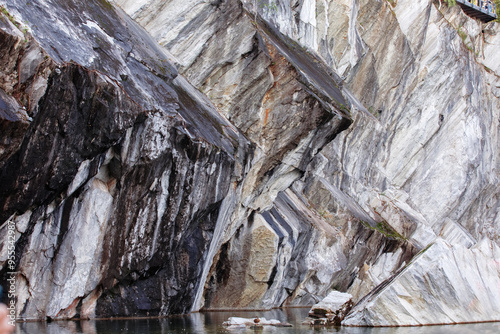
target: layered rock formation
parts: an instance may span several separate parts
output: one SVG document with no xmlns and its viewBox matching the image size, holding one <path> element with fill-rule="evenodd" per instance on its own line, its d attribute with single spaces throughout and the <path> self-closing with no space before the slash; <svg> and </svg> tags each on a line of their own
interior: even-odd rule
<svg viewBox="0 0 500 334">
<path fill-rule="evenodd" d="M 498 23 L 482 25 L 453 8 L 426 1 L 321 0 L 229 1 L 129 0 L 73 2 L 59 0 L 22 2 L 9 0 L 1 21 L 3 71 L 0 77 L 1 137 L 0 188 L 1 222 L 14 221 L 17 229 L 18 313 L 20 318 L 57 318 L 171 314 L 203 309 L 242 309 L 315 304 L 333 290 L 351 293 L 356 304 L 344 325 L 405 325 L 500 320 L 498 188 L 500 95 Z M 6 241 L 0 252 L 0 261 L 6 261 Z"/>
<path fill-rule="evenodd" d="M 19 38 L 22 33 L 2 30 L 7 39 L 18 39 L 14 46 L 21 49 L 36 45 L 46 51 L 51 65 L 46 86 L 36 110 L 28 110 L 33 118 L 18 150 L 5 160 L 1 175 L 2 220 L 15 222 L 18 232 L 15 253 L 18 257 L 17 304 L 19 317 L 38 318 L 91 317 L 124 314 L 182 313 L 188 311 L 200 279 L 201 269 L 198 263 L 204 261 L 223 201 L 232 185 L 238 178 L 236 169 L 252 154 L 251 145 L 213 106 L 201 93 L 180 77 L 153 40 L 123 13 L 102 2 L 71 4 L 62 2 L 35 3 L 31 6 L 9 2 L 8 10 L 16 15 L 18 22 L 31 21 L 34 40 Z M 21 73 L 12 72 L 15 89 Z M 169 286 L 161 292 L 161 284 Z M 4 242 L 3 255 L 8 250 Z"/>
</svg>

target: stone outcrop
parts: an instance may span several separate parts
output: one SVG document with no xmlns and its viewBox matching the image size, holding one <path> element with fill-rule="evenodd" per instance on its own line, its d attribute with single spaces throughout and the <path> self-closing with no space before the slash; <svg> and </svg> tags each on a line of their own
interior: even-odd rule
<svg viewBox="0 0 500 334">
<path fill-rule="evenodd" d="M 201 273 L 198 263 L 203 262 L 215 227 L 223 200 L 238 177 L 236 159 L 241 166 L 252 153 L 251 145 L 213 106 L 203 95 L 178 74 L 152 39 L 122 12 L 102 2 L 71 4 L 57 2 L 26 5 L 9 1 L 8 10 L 15 14 L 20 22 L 28 21 L 32 24 L 34 43 L 47 52 L 54 64 L 45 89 L 19 149 L 6 160 L 0 174 L 2 186 L 0 197 L 2 220 L 15 222 L 17 229 L 16 253 L 18 257 L 18 311 L 21 318 L 58 318 L 181 313 L 189 310 Z M 8 246 L 5 242 L 1 250 L 3 259 Z"/>
<path fill-rule="evenodd" d="M 283 192 L 302 175 L 312 158 L 327 143 L 351 123 L 346 112 L 348 105 L 343 95 L 340 79 L 313 55 L 298 47 L 297 43 L 285 37 L 264 22 L 255 22 L 238 2 L 198 3 L 196 11 L 192 12 L 190 6 L 180 7 L 173 2 L 147 1 L 140 4 L 138 12 L 131 13 L 177 60 L 180 72 L 216 103 L 220 111 L 256 144 L 254 159 L 238 195 L 243 208 L 238 208 L 230 219 L 231 225 L 220 241 L 212 263 L 207 269 L 207 282 L 194 309 L 267 308 L 284 304 L 307 304 L 316 302 L 328 287 L 331 279 L 324 273 L 320 274 L 324 283 L 315 288 L 313 282 L 316 278 L 313 272 L 319 266 L 330 274 L 337 269 L 331 269 L 319 259 L 308 259 L 304 265 L 296 266 L 313 247 L 302 248 L 308 243 L 329 244 L 331 228 L 323 222 L 311 224 L 306 221 L 315 214 L 300 200 L 290 192 L 291 199 Z M 273 202 L 283 203 L 284 208 L 292 204 L 285 221 L 273 206 Z M 162 5 L 165 14 L 149 17 L 143 14 Z M 190 48 L 184 34 L 200 37 L 195 48 Z M 188 15 L 192 21 L 174 21 L 170 15 Z M 342 251 L 337 244 L 328 252 L 343 257 Z M 138 8 L 137 4 L 117 2 L 126 9 Z M 203 25 L 192 25 L 193 21 L 205 22 Z M 304 216 L 296 206 L 309 212 Z M 165 30 L 159 31 L 153 28 L 163 25 Z M 320 225 L 319 233 L 310 227 Z"/>
<path fill-rule="evenodd" d="M 293 196 L 289 189 L 277 197 L 266 222 L 287 240 L 287 224 L 293 225 L 295 210 L 286 211 L 280 204 L 282 197 L 295 196 L 293 202 L 307 203 L 305 208 L 336 229 L 338 252 L 328 253 L 335 269 L 314 271 L 314 288 L 305 288 L 309 279 L 299 275 L 299 289 L 292 290 L 284 286 L 289 295 L 280 297 L 269 304 L 244 304 L 256 306 L 313 303 L 323 297 L 330 286 L 351 293 L 355 301 L 389 282 L 397 282 L 401 271 L 419 251 L 425 249 L 438 237 L 470 247 L 485 238 L 498 243 L 498 209 L 496 192 L 498 156 L 498 98 L 497 54 L 497 26 L 495 22 L 483 27 L 463 14 L 458 7 L 450 8 L 427 1 L 298 1 L 281 0 L 277 1 L 242 1 L 256 24 L 262 16 L 269 26 L 275 26 L 301 49 L 314 53 L 344 79 L 344 96 L 350 98 L 352 125 L 316 155 L 302 177 L 293 183 Z M 188 23 L 201 20 L 187 5 L 175 14 L 190 18 L 178 23 L 152 11 L 158 2 L 145 0 L 133 7 L 126 1 L 116 1 L 178 59 L 185 50 L 191 50 L 193 59 L 202 46 L 180 50 L 176 45 L 185 41 L 182 31 L 195 26 Z M 249 275 L 220 263 L 216 275 L 211 279 L 208 292 L 227 302 L 220 284 L 245 290 L 245 285 L 230 282 L 246 282 Z M 221 249 L 223 260 L 247 258 L 251 251 L 236 246 L 251 236 L 253 229 L 238 230 L 248 236 L 242 239 L 239 233 Z M 284 268 L 295 262 L 284 256 L 284 265 L 277 265 L 273 283 L 281 276 L 294 276 Z M 208 88 L 226 82 L 213 80 L 201 85 L 217 100 L 216 91 Z M 480 321 L 485 318 L 478 312 L 470 320 Z M 191 64 L 185 62 L 182 71 L 190 72 Z M 336 236 L 335 232 L 327 229 L 326 235 Z M 257 214 L 252 221 L 263 222 Z M 258 293 L 265 302 L 267 294 Z M 197 13 L 205 12 L 200 4 Z M 164 23 L 169 29 L 158 29 Z"/>
<path fill-rule="evenodd" d="M 349 294 L 336 291 L 332 291 L 322 300 L 318 303 L 312 306 L 311 310 L 309 312 L 309 317 L 302 324 L 317 325 L 327 325 L 340 326 L 342 321 L 352 308 L 353 305 L 352 300 L 352 296 Z"/>
<path fill-rule="evenodd" d="M 374 1 L 370 0 L 177 1 L 137 0 L 68 2 L 60 1 L 0 1 L 5 8 L 0 21 L 1 73 L 0 84 L 0 235 L 6 235 L 6 221 L 15 222 L 18 281 L 18 316 L 25 319 L 165 315 L 203 309 L 241 309 L 316 304 L 333 290 L 349 293 L 355 306 L 343 324 L 357 326 L 414 325 L 498 320 L 498 269 L 499 216 L 498 193 L 500 95 L 498 23 L 480 24 L 452 8 L 425 0 Z M 0 249 L 3 277 L 8 246 L 3 242 Z"/>
</svg>

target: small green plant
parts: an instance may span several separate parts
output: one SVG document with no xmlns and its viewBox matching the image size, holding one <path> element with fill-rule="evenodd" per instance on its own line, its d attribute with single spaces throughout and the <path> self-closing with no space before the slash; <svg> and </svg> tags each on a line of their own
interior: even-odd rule
<svg viewBox="0 0 500 334">
<path fill-rule="evenodd" d="M 449 8 L 450 7 L 454 6 L 456 5 L 456 1 L 454 0 L 446 0 L 446 2 Z"/>
<path fill-rule="evenodd" d="M 379 222 L 374 226 L 370 225 L 368 222 L 362 221 L 360 222 L 366 227 L 372 230 L 374 230 L 378 232 L 391 239 L 393 239 L 401 241 L 406 241 L 407 239 L 395 230 L 386 222 L 385 221 Z"/>
<path fill-rule="evenodd" d="M 422 255 L 433 245 L 434 245 L 434 242 L 433 242 L 429 244 L 426 247 L 420 251 L 404 266 L 403 270 L 407 268 L 415 262 L 418 257 Z"/>
<path fill-rule="evenodd" d="M 12 15 L 8 12 L 6 8 L 2 6 L 0 6 L 0 10 L 17 28 L 20 28 L 20 26 L 19 24 Z"/>
<path fill-rule="evenodd" d="M 1 6 L 0 5 L 0 10 L 11 22 L 13 24 L 19 29 L 21 30 L 21 24 L 17 21 L 16 20 L 13 15 L 11 15 L 5 7 Z M 25 21 L 25 25 L 22 29 L 23 34 L 25 35 L 25 42 L 27 42 L 27 37 L 26 37 L 28 32 L 27 21 Z"/>
<path fill-rule="evenodd" d="M 500 24 L 500 0 L 495 0 L 496 10 L 497 17 L 496 22 L 499 22 Z"/>
<path fill-rule="evenodd" d="M 105 0 L 100 0 L 100 1 L 105 8 L 108 9 L 112 10 L 113 9 L 113 5 L 109 2 Z"/>
<path fill-rule="evenodd" d="M 277 5 L 275 1 L 272 1 L 268 3 L 266 3 L 262 0 L 260 2 L 259 0 L 259 5 L 261 8 L 265 8 L 271 11 L 277 12 L 278 8 Z"/>
<path fill-rule="evenodd" d="M 465 41 L 467 37 L 467 33 L 461 30 L 460 26 L 457 31 L 463 42 L 465 43 Z"/>
<path fill-rule="evenodd" d="M 467 49 L 474 53 L 476 53 L 476 52 L 471 44 L 466 41 L 468 36 L 466 32 L 462 30 L 461 31 L 461 27 L 458 27 L 457 32 L 460 37 L 461 38 L 463 43 Z"/>
<path fill-rule="evenodd" d="M 349 108 L 344 105 L 339 103 L 339 107 L 342 112 L 346 115 L 349 116 L 351 115 L 350 110 Z"/>
<path fill-rule="evenodd" d="M 319 210 L 318 213 L 320 216 L 326 220 L 332 220 L 334 219 L 334 215 L 326 210 Z"/>
</svg>

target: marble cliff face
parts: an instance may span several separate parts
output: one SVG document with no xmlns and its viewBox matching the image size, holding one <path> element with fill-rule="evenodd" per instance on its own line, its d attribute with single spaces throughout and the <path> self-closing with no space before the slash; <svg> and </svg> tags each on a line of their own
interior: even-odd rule
<svg viewBox="0 0 500 334">
<path fill-rule="evenodd" d="M 456 8 L 425 0 L 261 0 L 200 0 L 30 1 L 0 1 L 5 8 L 0 19 L 0 219 L 2 283 L 7 274 L 7 225 L 16 224 L 17 313 L 21 319 L 53 319 L 168 315 L 200 310 L 265 308 L 315 304 L 333 290 L 351 293 L 354 305 L 343 325 L 411 325 L 500 320 L 500 164 L 500 29 L 497 23 L 480 24 Z"/>
</svg>

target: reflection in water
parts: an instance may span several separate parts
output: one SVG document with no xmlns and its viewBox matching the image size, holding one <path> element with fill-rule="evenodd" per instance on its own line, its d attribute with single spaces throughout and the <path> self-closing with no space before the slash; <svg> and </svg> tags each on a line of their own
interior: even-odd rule
<svg viewBox="0 0 500 334">
<path fill-rule="evenodd" d="M 250 318 L 256 316 L 288 322 L 295 326 L 291 328 L 283 328 L 267 327 L 263 330 L 256 331 L 260 333 L 309 334 L 328 333 L 347 334 L 480 334 L 500 334 L 500 323 L 491 323 L 439 326 L 388 328 L 361 328 L 353 327 L 331 328 L 312 327 L 301 325 L 301 321 L 307 316 L 308 309 L 295 309 L 274 310 L 262 312 L 217 312 L 197 313 L 186 316 L 178 316 L 159 319 L 102 320 L 78 321 L 59 321 L 48 323 L 34 322 L 17 324 L 16 334 L 114 334 L 118 333 L 131 334 L 213 334 L 246 334 L 255 333 L 255 330 L 243 329 L 229 330 L 221 325 L 230 317 L 234 316 Z"/>
</svg>

